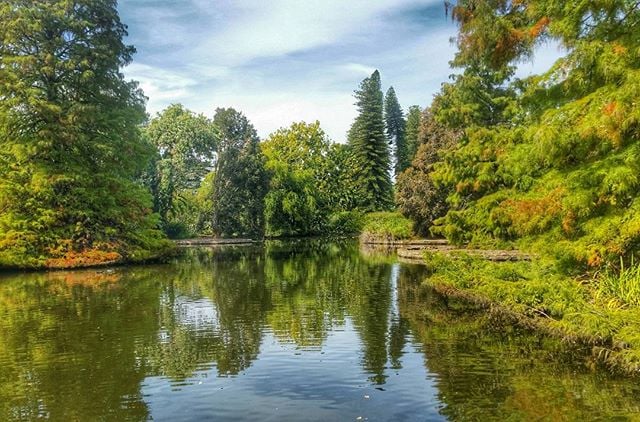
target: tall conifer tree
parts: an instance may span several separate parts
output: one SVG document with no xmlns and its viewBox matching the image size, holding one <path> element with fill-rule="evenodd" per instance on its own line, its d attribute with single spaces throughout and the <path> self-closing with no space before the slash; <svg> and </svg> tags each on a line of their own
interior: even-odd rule
<svg viewBox="0 0 640 422">
<path fill-rule="evenodd" d="M 381 90 L 380 73 L 376 70 L 372 75 L 361 82 L 360 87 L 355 93 L 356 103 L 359 113 L 349 132 L 349 143 L 355 156 L 358 176 L 358 184 L 361 198 L 359 208 L 370 211 L 389 209 L 393 205 L 392 194 L 392 184 L 390 176 L 390 156 L 388 143 L 385 134 L 385 128 L 383 114 L 383 94 Z"/>
<path fill-rule="evenodd" d="M 395 174 L 397 175 L 407 168 L 410 164 L 410 159 L 408 154 L 405 136 L 406 124 L 401 106 L 398 101 L 394 88 L 390 87 L 386 93 L 384 107 L 384 113 L 387 137 L 391 145 L 394 145 L 395 155 Z"/>
<path fill-rule="evenodd" d="M 116 0 L 55 0 L 43 1 L 3 0 L 0 4 L 0 158 L 0 266 L 73 266 L 119 260 L 123 258 L 143 258 L 164 242 L 150 214 L 151 198 L 137 180 L 152 150 L 141 138 L 139 126 L 145 119 L 144 96 L 135 83 L 125 81 L 120 69 L 131 61 L 135 49 L 122 42 L 127 27 L 119 21 Z"/>
<path fill-rule="evenodd" d="M 421 111 L 419 106 L 415 105 L 409 107 L 406 123 L 406 133 L 405 138 L 408 161 L 411 162 L 415 156 L 419 145 L 419 135 L 421 120 Z"/>
</svg>

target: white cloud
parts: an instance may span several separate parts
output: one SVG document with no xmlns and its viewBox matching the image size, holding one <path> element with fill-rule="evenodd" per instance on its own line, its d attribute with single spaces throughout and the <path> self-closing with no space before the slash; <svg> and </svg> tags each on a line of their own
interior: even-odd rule
<svg viewBox="0 0 640 422">
<path fill-rule="evenodd" d="M 158 111 L 171 103 L 186 100 L 191 96 L 190 88 L 196 85 L 197 81 L 190 77 L 168 70 L 162 69 L 139 63 L 133 63 L 124 69 L 124 73 L 127 78 L 138 81 L 145 94 L 149 99 L 148 108 L 151 113 Z"/>
<path fill-rule="evenodd" d="M 292 0 L 181 0 L 120 0 L 124 23 L 130 23 L 131 40 L 139 51 L 134 63 L 125 69 L 126 77 L 139 81 L 149 99 L 148 110 L 152 114 L 175 102 L 180 102 L 190 109 L 211 116 L 216 107 L 234 107 L 244 112 L 255 125 L 262 137 L 294 121 L 320 121 L 326 132 L 336 141 L 343 141 L 356 113 L 352 93 L 362 79 L 379 68 L 384 86 L 393 85 L 405 110 L 412 104 L 427 105 L 451 72 L 448 63 L 455 51 L 448 39 L 455 34 L 455 25 L 438 13 L 441 0 L 326 0 L 319 2 Z M 544 49 L 537 57 L 535 70 L 547 66 L 551 52 Z M 430 18 L 411 20 L 411 13 L 427 13 Z"/>
<path fill-rule="evenodd" d="M 284 55 L 345 40 L 356 34 L 375 31 L 381 23 L 382 12 L 417 4 L 434 4 L 441 0 L 387 0 L 383 1 L 357 0 L 332 0 L 316 1 L 284 0 L 259 1 L 251 0 L 238 0 L 233 2 L 234 19 L 225 23 L 224 28 L 217 30 L 196 50 L 198 55 L 215 57 L 228 64 L 242 64 L 257 58 Z"/>
</svg>

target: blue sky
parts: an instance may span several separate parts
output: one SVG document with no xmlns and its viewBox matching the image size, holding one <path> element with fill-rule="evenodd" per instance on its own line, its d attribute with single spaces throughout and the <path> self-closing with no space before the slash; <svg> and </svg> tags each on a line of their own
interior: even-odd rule
<svg viewBox="0 0 640 422">
<path fill-rule="evenodd" d="M 132 64 L 124 70 L 128 78 L 138 80 L 149 99 L 148 110 L 152 115 L 173 103 L 181 103 L 192 110 L 212 116 L 216 107 L 233 107 L 244 112 L 263 136 L 294 121 L 318 121 L 333 140 L 342 142 L 356 114 L 352 93 L 362 79 L 376 69 L 380 70 L 384 90 L 392 84 L 405 111 L 412 104 L 426 106 L 451 73 L 448 63 L 456 50 L 449 40 L 456 34 L 456 27 L 445 15 L 443 0 L 120 0 L 119 8 L 122 20 L 129 26 L 128 43 L 135 45 L 138 51 Z M 537 54 L 535 62 L 521 65 L 521 74 L 546 69 L 557 55 L 555 49 L 546 46 Z"/>
</svg>

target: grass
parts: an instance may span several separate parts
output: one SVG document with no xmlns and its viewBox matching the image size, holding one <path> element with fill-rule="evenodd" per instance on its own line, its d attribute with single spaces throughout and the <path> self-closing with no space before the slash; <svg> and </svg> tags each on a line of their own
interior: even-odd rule
<svg viewBox="0 0 640 422">
<path fill-rule="evenodd" d="M 377 243 L 381 242 L 390 243 L 399 240 L 410 239 L 413 235 L 413 222 L 397 212 L 376 212 L 365 215 L 364 224 L 361 235 L 361 239 L 365 244 L 370 242 Z"/>
<path fill-rule="evenodd" d="M 598 274 L 594 277 L 595 287 L 595 295 L 596 299 L 602 302 L 606 302 L 610 306 L 626 307 L 631 306 L 636 307 L 640 307 L 640 265 L 635 265 L 632 259 L 630 267 L 625 267 L 623 260 L 621 258 L 619 270 L 609 267 L 604 271 Z"/>
<path fill-rule="evenodd" d="M 559 273 L 553 265 L 542 262 L 516 262 L 494 263 L 462 254 L 450 257 L 437 253 L 427 253 L 426 262 L 431 274 L 424 282 L 442 293 L 462 298 L 490 309 L 499 308 L 514 316 L 522 324 L 566 340 L 590 345 L 592 349 L 592 365 L 604 365 L 613 371 L 628 374 L 640 375 L 640 308 L 638 304 L 638 282 L 640 278 L 640 269 L 636 266 L 600 274 L 594 281 L 576 279 Z"/>
</svg>

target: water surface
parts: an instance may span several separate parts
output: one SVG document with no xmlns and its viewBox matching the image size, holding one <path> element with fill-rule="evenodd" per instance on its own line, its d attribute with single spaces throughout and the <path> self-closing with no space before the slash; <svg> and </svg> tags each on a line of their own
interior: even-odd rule
<svg viewBox="0 0 640 422">
<path fill-rule="evenodd" d="M 423 267 L 397 263 L 392 257 L 361 253 L 353 242 L 316 242 L 268 243 L 263 247 L 238 247 L 192 250 L 171 264 L 108 270 L 0 276 L 0 421 L 47 419 L 63 421 L 126 420 L 323 420 L 636 420 L 640 414 L 640 386 L 635 382 L 585 370 L 583 356 L 561 343 L 510 329 L 488 331 L 481 315 L 471 313 L 420 286 L 425 276 Z"/>
</svg>

